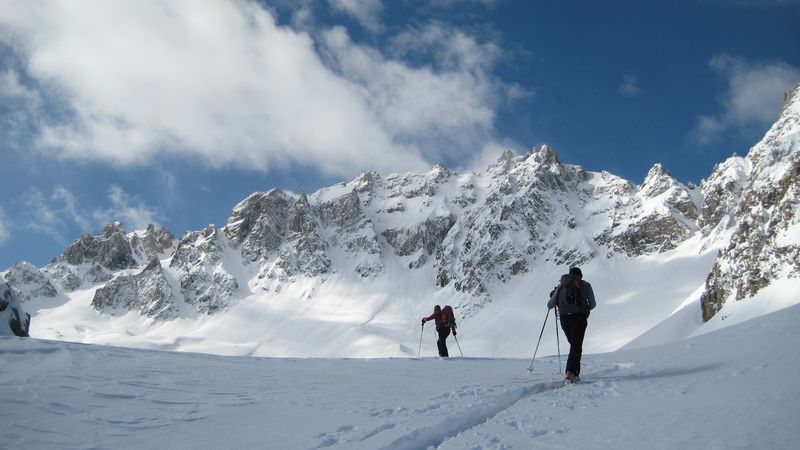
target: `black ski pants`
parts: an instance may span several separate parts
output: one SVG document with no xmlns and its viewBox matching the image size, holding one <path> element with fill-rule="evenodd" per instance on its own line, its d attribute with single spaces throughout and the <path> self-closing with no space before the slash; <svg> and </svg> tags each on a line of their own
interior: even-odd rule
<svg viewBox="0 0 800 450">
<path fill-rule="evenodd" d="M 451 331 L 449 327 L 443 327 L 441 328 L 437 328 L 438 337 L 437 344 L 439 355 L 441 357 L 449 357 L 448 350 L 446 344 L 446 340 L 449 335 Z"/>
<path fill-rule="evenodd" d="M 582 346 L 587 326 L 587 316 L 582 313 L 576 313 L 567 315 L 560 315 L 561 326 L 570 345 L 569 355 L 567 361 L 566 370 L 576 375 L 580 375 L 580 364 L 582 353 Z"/>
</svg>

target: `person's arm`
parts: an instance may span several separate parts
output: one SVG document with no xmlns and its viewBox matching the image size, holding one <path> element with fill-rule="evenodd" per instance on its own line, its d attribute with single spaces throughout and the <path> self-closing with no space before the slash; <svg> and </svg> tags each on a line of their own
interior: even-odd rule
<svg viewBox="0 0 800 450">
<path fill-rule="evenodd" d="M 422 324 L 423 324 L 427 321 L 434 320 L 435 316 L 435 313 L 427 317 L 422 318 Z"/>
<path fill-rule="evenodd" d="M 559 288 L 560 288 L 560 283 L 559 286 L 558 286 L 551 291 L 550 298 L 547 304 L 548 309 L 551 309 L 555 307 L 557 300 Z"/>
<path fill-rule="evenodd" d="M 591 284 L 587 283 L 586 284 L 586 299 L 590 310 L 594 309 L 596 307 L 596 303 L 595 298 Z"/>
</svg>

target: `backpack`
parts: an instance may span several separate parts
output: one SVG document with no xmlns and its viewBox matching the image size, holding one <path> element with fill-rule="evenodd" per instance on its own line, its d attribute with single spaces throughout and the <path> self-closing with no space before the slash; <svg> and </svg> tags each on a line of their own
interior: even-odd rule
<svg viewBox="0 0 800 450">
<path fill-rule="evenodd" d="M 585 300 L 581 295 L 579 284 L 581 281 L 570 276 L 566 280 L 563 286 L 559 288 L 557 306 L 558 304 L 559 313 L 566 315 L 578 313 L 589 313 L 589 307 Z"/>
<path fill-rule="evenodd" d="M 442 326 L 448 328 L 455 327 L 456 323 L 452 307 L 446 304 L 443 309 L 441 314 Z"/>
</svg>

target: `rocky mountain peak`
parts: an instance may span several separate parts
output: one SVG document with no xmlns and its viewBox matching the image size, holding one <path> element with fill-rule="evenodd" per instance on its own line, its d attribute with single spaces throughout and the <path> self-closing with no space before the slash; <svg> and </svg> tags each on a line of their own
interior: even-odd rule
<svg viewBox="0 0 800 450">
<path fill-rule="evenodd" d="M 124 233 L 124 227 L 122 221 L 116 221 L 109 224 L 104 227 L 101 232 L 101 236 L 106 237 L 110 237 L 116 233 Z"/>
<path fill-rule="evenodd" d="M 560 166 L 561 163 L 555 150 L 551 147 L 544 143 L 538 150 L 533 152 L 535 156 L 536 161 L 542 165 L 549 166 Z"/>
<path fill-rule="evenodd" d="M 488 167 L 487 171 L 495 176 L 499 176 L 507 174 L 510 170 L 513 164 L 513 161 L 515 157 L 514 153 L 510 150 L 506 149 L 501 155 L 496 162 L 492 164 Z"/>
<path fill-rule="evenodd" d="M 78 266 L 87 262 L 109 270 L 117 270 L 135 267 L 136 262 L 130 245 L 121 222 L 115 222 L 104 227 L 100 235 L 96 236 L 85 234 L 68 247 L 62 256 L 56 259 Z"/>
<path fill-rule="evenodd" d="M 796 278 L 800 272 L 800 246 L 793 234 L 800 220 L 800 209 L 796 206 L 800 200 L 800 97 L 798 84 L 785 97 L 785 101 L 781 114 L 762 140 L 752 148 L 741 165 L 747 176 L 732 191 L 736 198 L 735 207 L 730 214 L 736 220 L 731 225 L 733 231 L 727 247 L 721 251 L 707 280 L 701 299 L 704 320 L 710 320 L 728 301 L 741 301 L 751 297 L 775 280 L 782 278 Z M 717 183 L 710 187 L 719 188 Z"/>
<path fill-rule="evenodd" d="M 446 180 L 453 174 L 444 164 L 440 163 L 436 163 L 431 169 L 428 174 L 432 182 L 436 183 L 440 183 Z"/>
<path fill-rule="evenodd" d="M 290 209 L 295 202 L 293 198 L 280 189 L 273 189 L 266 193 L 254 193 L 233 209 L 222 232 L 229 240 L 232 247 L 240 246 L 242 255 L 247 262 L 255 261 L 278 249 L 286 236 L 288 224 Z"/>
<path fill-rule="evenodd" d="M 791 89 L 787 91 L 784 95 L 781 111 L 780 115 L 783 116 L 787 113 L 787 109 L 794 106 L 800 105 L 800 82 Z"/>
<path fill-rule="evenodd" d="M 26 261 L 19 261 L 9 269 L 4 278 L 7 283 L 12 286 L 15 291 L 20 302 L 25 302 L 35 298 L 53 298 L 57 296 L 57 291 L 46 275 L 40 270 L 32 264 Z"/>
<path fill-rule="evenodd" d="M 675 188 L 678 183 L 670 172 L 659 163 L 657 163 L 652 166 L 644 180 L 641 189 L 644 194 L 648 197 L 655 197 L 662 194 L 670 189 Z"/>
<path fill-rule="evenodd" d="M 174 244 L 175 237 L 168 228 L 162 227 L 157 230 L 153 224 L 149 224 L 143 233 L 133 233 L 130 239 L 130 244 L 134 253 L 140 261 L 148 261 L 165 253 L 171 250 Z"/>
<path fill-rule="evenodd" d="M 377 172 L 369 171 L 364 171 L 353 181 L 354 188 L 361 194 L 366 194 L 366 198 L 369 200 L 374 196 L 377 188 L 377 185 L 381 179 L 381 177 Z"/>
</svg>

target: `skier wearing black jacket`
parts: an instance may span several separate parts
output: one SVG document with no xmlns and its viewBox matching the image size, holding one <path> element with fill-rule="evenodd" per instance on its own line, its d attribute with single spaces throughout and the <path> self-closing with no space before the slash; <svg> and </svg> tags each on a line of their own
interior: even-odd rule
<svg viewBox="0 0 800 450">
<path fill-rule="evenodd" d="M 454 336 L 457 336 L 455 319 L 452 308 L 446 305 L 443 310 L 439 305 L 435 305 L 433 314 L 422 319 L 423 326 L 426 321 L 434 320 L 436 325 L 436 330 L 438 334 L 437 346 L 440 357 L 449 357 L 448 350 L 446 344 L 446 340 L 450 333 L 451 329 Z"/>
<path fill-rule="evenodd" d="M 591 310 L 595 308 L 596 302 L 591 284 L 582 280 L 582 273 L 579 267 L 572 267 L 568 274 L 562 276 L 558 286 L 551 293 L 548 308 L 557 307 L 560 317 L 560 323 L 570 345 L 570 349 L 565 374 L 565 383 L 571 383 L 579 381 L 580 367 L 580 362 L 582 354 L 582 346 L 588 322 L 587 321 Z"/>
</svg>

